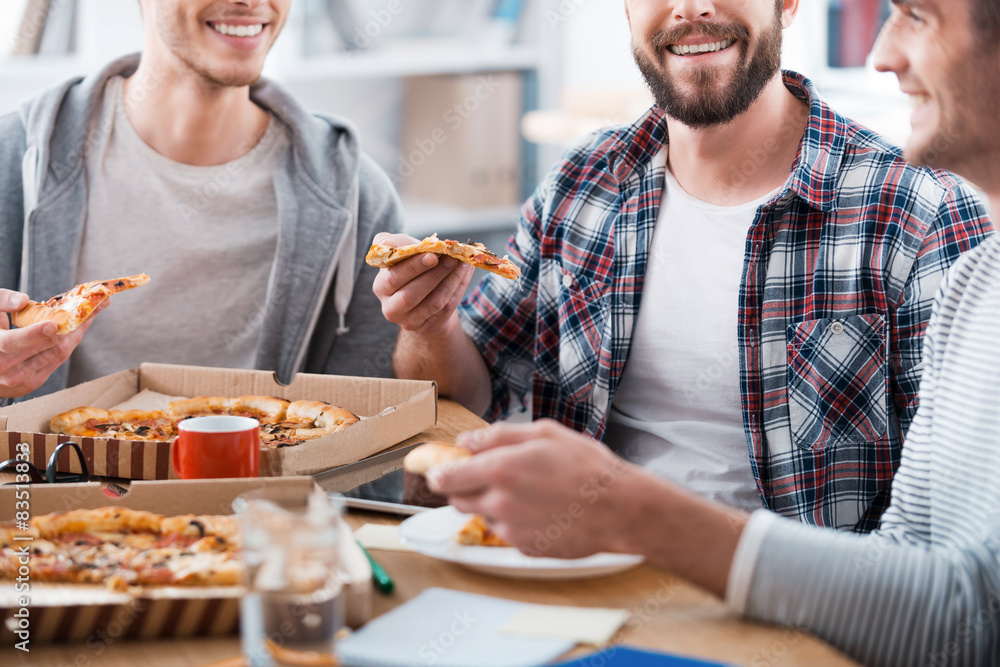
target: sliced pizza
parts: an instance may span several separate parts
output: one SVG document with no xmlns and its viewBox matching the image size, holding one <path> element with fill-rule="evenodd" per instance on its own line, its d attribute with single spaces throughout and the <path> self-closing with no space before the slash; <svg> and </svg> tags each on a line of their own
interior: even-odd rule
<svg viewBox="0 0 1000 667">
<path fill-rule="evenodd" d="M 145 274 L 103 281 L 96 281 L 78 285 L 65 293 L 57 295 L 44 302 L 31 301 L 21 310 L 11 315 L 12 323 L 18 327 L 25 327 L 43 321 L 54 321 L 58 326 L 58 335 L 70 333 L 86 321 L 94 312 L 99 305 L 113 294 L 144 285 L 149 281 L 149 276 Z"/>
<path fill-rule="evenodd" d="M 278 448 L 293 445 L 338 431 L 361 420 L 357 415 L 343 408 L 323 402 L 305 400 L 293 401 L 269 396 L 248 395 L 236 397 L 203 396 L 173 401 L 168 404 L 168 412 L 156 410 L 113 410 L 91 407 L 79 407 L 51 417 L 49 429 L 52 433 L 86 437 L 99 437 L 132 440 L 169 440 L 177 435 L 177 424 L 187 418 L 215 415 L 229 415 L 250 417 L 260 422 L 261 442 L 268 446 Z"/>
<path fill-rule="evenodd" d="M 366 257 L 366 263 L 377 268 L 388 268 L 407 258 L 424 253 L 431 253 L 448 256 L 509 279 L 516 279 L 520 277 L 520 269 L 506 257 L 501 258 L 489 251 L 483 244 L 471 242 L 463 243 L 452 240 L 441 240 L 434 234 L 418 243 L 395 247 L 386 246 L 378 244 L 372 245 Z"/>
<path fill-rule="evenodd" d="M 15 580 L 21 567 L 19 547 L 24 543 L 31 544 L 31 577 L 33 582 L 102 584 L 120 592 L 134 585 L 232 586 L 242 581 L 242 565 L 237 555 L 241 546 L 236 517 L 187 515 L 172 517 L 124 508 L 105 507 L 97 509 L 61 512 L 33 517 L 26 526 L 21 522 L 0 523 L 0 579 Z"/>
</svg>

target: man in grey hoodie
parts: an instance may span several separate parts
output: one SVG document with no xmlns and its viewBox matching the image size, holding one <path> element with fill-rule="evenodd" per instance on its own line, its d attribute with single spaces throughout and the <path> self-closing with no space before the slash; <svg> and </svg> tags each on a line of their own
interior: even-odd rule
<svg viewBox="0 0 1000 667">
<path fill-rule="evenodd" d="M 292 0 L 140 0 L 145 42 L 143 53 L 117 60 L 98 73 L 57 86 L 0 119 L 0 313 L 17 312 L 30 298 L 41 301 L 83 282 L 141 273 L 151 275 L 149 286 L 114 297 L 115 304 L 72 333 L 60 337 L 50 321 L 10 330 L 7 315 L 0 315 L 0 400 L 39 395 L 147 361 L 274 370 L 284 383 L 300 371 L 388 377 L 397 327 L 385 320 L 369 285 L 358 283 L 363 255 L 376 230 L 401 230 L 401 208 L 388 177 L 360 150 L 355 130 L 344 120 L 308 114 L 280 87 L 259 77 L 266 56 L 286 21 Z"/>
</svg>

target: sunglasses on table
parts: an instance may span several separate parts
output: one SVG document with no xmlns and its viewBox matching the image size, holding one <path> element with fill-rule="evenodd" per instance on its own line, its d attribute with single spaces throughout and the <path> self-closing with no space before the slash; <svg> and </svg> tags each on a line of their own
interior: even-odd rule
<svg viewBox="0 0 1000 667">
<path fill-rule="evenodd" d="M 91 478 L 87 464 L 81 449 L 75 441 L 66 441 L 58 445 L 50 457 L 44 472 L 40 471 L 34 463 L 15 458 L 0 462 L 0 473 L 28 476 L 28 481 L 18 480 L 4 484 L 37 483 L 48 483 L 53 484 L 64 483 L 89 482 Z M 60 452 L 68 446 L 75 451 L 82 472 L 57 476 L 57 463 Z"/>
</svg>

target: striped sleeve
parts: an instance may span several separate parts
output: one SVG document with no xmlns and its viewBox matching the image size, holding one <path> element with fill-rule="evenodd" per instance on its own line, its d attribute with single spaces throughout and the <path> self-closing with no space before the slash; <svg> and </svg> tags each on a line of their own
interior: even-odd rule
<svg viewBox="0 0 1000 667">
<path fill-rule="evenodd" d="M 734 560 L 727 600 L 749 617 L 806 629 L 867 665 L 1000 665 L 1000 403 L 997 398 L 1000 357 L 996 344 L 1000 331 L 1000 240 L 994 237 L 963 257 L 950 271 L 935 305 L 927 335 L 924 358 L 926 369 L 920 388 L 921 404 L 914 420 L 892 488 L 892 503 L 878 531 L 868 536 L 821 530 L 787 520 L 751 521 L 747 548 L 741 543 Z"/>
<path fill-rule="evenodd" d="M 865 536 L 813 529 L 785 519 L 771 525 L 758 559 L 746 615 L 799 628 L 815 634 L 866 665 L 958 665 L 979 666 L 1000 664 L 1000 553 L 996 540 L 953 550 L 918 548 L 875 536 Z"/>
</svg>

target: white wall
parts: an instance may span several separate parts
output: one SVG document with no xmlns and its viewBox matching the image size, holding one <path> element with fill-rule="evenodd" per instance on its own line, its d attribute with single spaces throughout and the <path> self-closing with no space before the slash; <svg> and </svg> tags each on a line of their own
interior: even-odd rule
<svg viewBox="0 0 1000 667">
<path fill-rule="evenodd" d="M 578 0 L 566 6 L 575 6 L 575 11 L 567 13 L 563 36 L 564 51 L 563 64 L 563 80 L 568 86 L 595 86 L 642 85 L 642 78 L 632 58 L 630 43 L 630 35 L 622 0 Z"/>
</svg>

